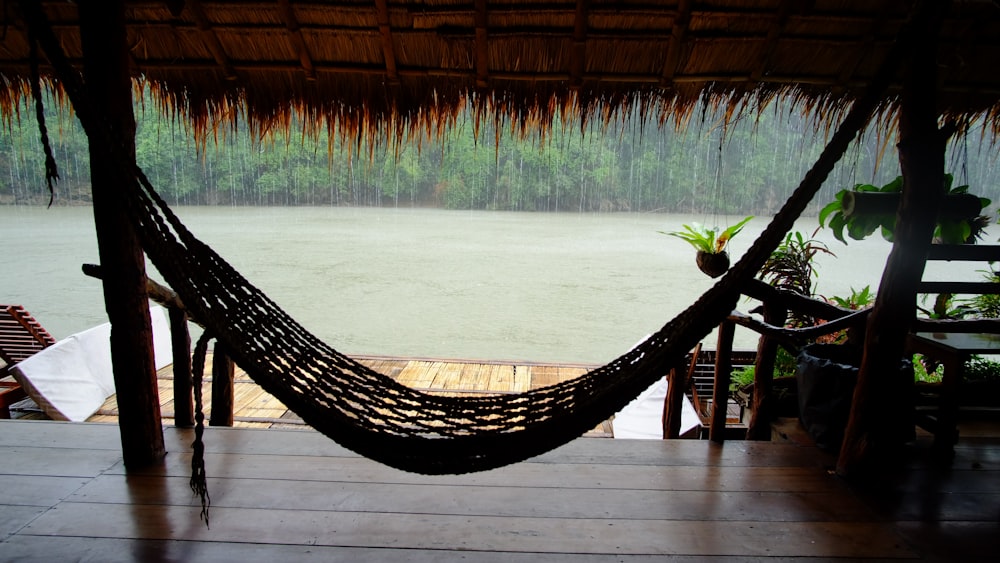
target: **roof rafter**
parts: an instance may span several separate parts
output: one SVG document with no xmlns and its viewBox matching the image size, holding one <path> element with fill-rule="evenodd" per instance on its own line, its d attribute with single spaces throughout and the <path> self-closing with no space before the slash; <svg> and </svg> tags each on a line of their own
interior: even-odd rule
<svg viewBox="0 0 1000 563">
<path fill-rule="evenodd" d="M 383 54 L 385 61 L 386 80 L 390 84 L 398 84 L 399 80 L 399 76 L 393 46 L 392 34 L 389 17 L 388 0 L 375 0 L 378 26 L 381 37 Z"/>
<path fill-rule="evenodd" d="M 488 86 L 489 76 L 488 27 L 488 21 L 487 4 L 486 0 L 475 0 L 475 12 L 474 21 L 475 27 L 476 83 L 477 87 L 484 88 Z"/>
<path fill-rule="evenodd" d="M 888 16 L 887 8 L 884 4 L 879 10 L 877 14 L 872 20 L 866 31 L 862 42 L 854 50 L 851 58 L 848 63 L 844 65 L 833 88 L 834 92 L 839 94 L 845 90 L 856 70 L 863 60 L 865 56 L 871 52 L 876 40 L 877 35 L 879 31 L 885 24 Z"/>
<path fill-rule="evenodd" d="M 229 59 L 210 22 L 203 11 L 200 0 L 186 0 L 185 5 L 195 22 L 216 62 L 222 69 L 223 75 L 226 80 L 233 81 L 238 79 L 236 72 Z"/>
<path fill-rule="evenodd" d="M 279 0 L 279 4 L 282 17 L 284 20 L 291 40 L 297 52 L 307 80 L 313 81 L 316 80 L 316 74 L 312 59 L 301 32 L 298 21 L 289 0 Z"/>
<path fill-rule="evenodd" d="M 585 68 L 586 56 L 586 41 L 588 25 L 587 15 L 589 6 L 589 0 L 577 0 L 574 20 L 573 45 L 571 53 L 570 70 L 570 89 L 578 89 L 581 85 Z"/>
<path fill-rule="evenodd" d="M 677 68 L 680 61 L 681 51 L 691 18 L 692 0 L 679 0 L 677 11 L 667 49 L 663 71 L 660 81 L 661 87 L 668 88 L 672 87 Z"/>
<path fill-rule="evenodd" d="M 779 36 L 788 21 L 792 0 L 783 0 L 780 5 L 771 25 L 768 29 L 767 35 L 763 49 L 757 65 L 751 72 L 751 79 L 755 81 L 759 80 L 770 63 L 773 55 L 777 47 Z"/>
</svg>

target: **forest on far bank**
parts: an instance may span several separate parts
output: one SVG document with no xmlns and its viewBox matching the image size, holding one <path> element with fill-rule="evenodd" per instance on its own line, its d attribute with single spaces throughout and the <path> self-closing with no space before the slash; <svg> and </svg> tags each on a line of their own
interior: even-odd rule
<svg viewBox="0 0 1000 563">
<path fill-rule="evenodd" d="M 142 100 L 136 104 L 138 163 L 169 204 L 179 205 L 276 206 L 366 206 L 564 212 L 658 212 L 763 215 L 773 213 L 795 188 L 824 145 L 828 131 L 816 128 L 796 111 L 775 103 L 758 117 L 738 119 L 724 128 L 712 112 L 698 113 L 681 132 L 669 123 L 661 128 L 654 123 L 554 124 L 546 139 L 521 139 L 486 122 L 475 136 L 472 115 L 460 116 L 456 127 L 440 139 L 426 140 L 396 150 L 330 141 L 323 132 L 317 139 L 304 136 L 295 122 L 289 131 L 261 140 L 241 129 L 227 133 L 199 148 L 186 127 L 152 109 L 157 104 Z M 48 205 L 49 196 L 44 179 L 44 158 L 33 111 L 25 105 L 0 135 L 0 205 Z M 55 200 L 57 205 L 90 204 L 87 139 L 74 117 L 50 100 L 46 105 L 46 119 L 60 175 Z M 884 184 L 900 173 L 893 142 L 870 132 L 844 157 L 813 204 L 813 213 L 839 190 L 860 183 Z M 946 169 L 955 175 L 955 185 L 969 184 L 971 192 L 1000 202 L 998 151 L 991 135 L 976 130 L 950 146 Z"/>
</svg>

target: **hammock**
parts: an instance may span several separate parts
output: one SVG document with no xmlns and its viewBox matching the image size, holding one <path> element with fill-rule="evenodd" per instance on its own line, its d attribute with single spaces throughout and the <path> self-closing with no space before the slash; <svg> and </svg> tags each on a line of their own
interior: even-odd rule
<svg viewBox="0 0 1000 563">
<path fill-rule="evenodd" d="M 731 271 L 687 309 L 628 353 L 577 378 L 547 387 L 516 394 L 480 397 L 444 397 L 416 391 L 351 359 L 312 335 L 204 243 L 187 230 L 136 167 L 140 190 L 126 190 L 134 221 L 148 257 L 192 313 L 224 346 L 233 359 L 253 380 L 316 429 L 351 450 L 392 467 L 425 474 L 460 473 L 485 470 L 528 459 L 574 439 L 614 414 L 678 363 L 684 355 L 734 310 L 743 283 L 755 274 L 802 211 L 820 182 L 811 173 L 750 249 Z"/>
<path fill-rule="evenodd" d="M 743 283 L 756 274 L 774 248 L 778 246 L 847 147 L 880 104 L 881 97 L 904 50 L 897 43 L 865 97 L 857 100 L 801 184 L 740 261 L 696 302 L 639 345 L 613 361 L 572 380 L 519 394 L 483 397 L 443 397 L 416 391 L 355 361 L 316 338 L 183 226 L 131 158 L 120 154 L 122 165 L 134 171 L 138 189 L 121 189 L 146 254 L 186 306 L 256 383 L 287 405 L 307 423 L 349 449 L 387 465 L 408 471 L 428 474 L 465 473 L 499 467 L 541 454 L 576 438 L 614 414 L 664 374 L 734 309 Z M 37 6 L 29 1 L 23 8 L 31 30 L 47 55 L 89 136 L 116 147 L 110 128 L 88 107 L 78 75 L 72 70 Z M 204 341 L 196 352 L 204 353 Z"/>
</svg>

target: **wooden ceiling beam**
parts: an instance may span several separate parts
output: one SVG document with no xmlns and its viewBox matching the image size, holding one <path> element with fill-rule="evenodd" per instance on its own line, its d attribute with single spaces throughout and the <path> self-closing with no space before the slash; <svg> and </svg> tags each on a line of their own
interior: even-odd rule
<svg viewBox="0 0 1000 563">
<path fill-rule="evenodd" d="M 280 10 L 291 40 L 297 52 L 301 64 L 307 80 L 312 81 L 316 81 L 316 73 L 311 56 L 300 29 L 298 21 L 289 0 L 279 0 Z"/>
<path fill-rule="evenodd" d="M 238 79 L 236 72 L 229 60 L 225 51 L 203 10 L 199 0 L 186 0 L 185 7 L 190 14 L 206 43 L 206 45 L 216 62 L 221 67 L 225 80 L 234 81 Z"/>
<path fill-rule="evenodd" d="M 788 21 L 792 0 L 783 0 L 780 5 L 768 30 L 761 56 L 757 62 L 756 66 L 751 72 L 751 81 L 758 81 L 768 67 L 772 57 L 777 47 L 778 41 L 781 34 Z"/>
<path fill-rule="evenodd" d="M 570 63 L 570 88 L 576 90 L 581 86 L 586 65 L 586 44 L 588 24 L 588 20 L 589 0 L 577 0 L 574 18 L 574 26 L 572 48 Z"/>
<path fill-rule="evenodd" d="M 387 82 L 390 84 L 399 84 L 399 77 L 393 45 L 392 34 L 389 17 L 388 0 L 375 0 L 377 15 L 377 21 L 381 38 L 383 54 L 385 61 L 385 69 Z"/>
<path fill-rule="evenodd" d="M 476 86 L 480 88 L 488 87 L 489 79 L 488 22 L 487 4 L 486 0 L 475 0 L 475 14 L 474 18 L 475 30 L 475 46 Z"/>
<path fill-rule="evenodd" d="M 691 18 L 692 0 L 679 0 L 677 10 L 668 44 L 662 75 L 660 79 L 660 86 L 664 88 L 671 88 L 674 83 L 674 78 L 679 64 L 685 38 Z"/>
<path fill-rule="evenodd" d="M 854 48 L 851 58 L 842 68 L 836 83 L 833 88 L 834 94 L 840 94 L 846 90 L 848 84 L 854 75 L 858 67 L 867 55 L 871 54 L 876 43 L 876 37 L 880 30 L 884 28 L 888 15 L 886 6 L 882 5 L 881 9 L 874 18 L 870 21 L 861 44 Z"/>
</svg>

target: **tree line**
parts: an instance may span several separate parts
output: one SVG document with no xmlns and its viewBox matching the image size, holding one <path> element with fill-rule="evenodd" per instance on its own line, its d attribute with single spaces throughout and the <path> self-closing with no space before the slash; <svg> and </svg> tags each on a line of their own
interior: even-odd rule
<svg viewBox="0 0 1000 563">
<path fill-rule="evenodd" d="M 460 116 L 456 126 L 441 138 L 388 148 L 330 139 L 322 132 L 315 138 L 301 134 L 299 125 L 265 139 L 255 139 L 242 127 L 199 146 L 186 127 L 149 109 L 157 104 L 140 100 L 137 104 L 136 161 L 167 201 L 178 205 L 440 207 L 454 209 L 574 212 L 661 212 L 765 215 L 773 212 L 786 200 L 821 150 L 828 132 L 817 128 L 793 110 L 779 107 L 726 124 L 709 112 L 680 132 L 671 124 L 629 122 L 613 125 L 553 124 L 545 138 L 521 138 L 492 123 L 482 123 L 476 136 L 471 115 Z M 44 157 L 32 111 L 24 105 L 0 138 L 0 204 L 43 204 L 49 201 L 44 175 Z M 46 105 L 48 129 L 61 174 L 56 197 L 57 204 L 84 204 L 90 201 L 87 138 L 76 121 L 51 102 Z M 853 146 L 826 183 L 812 210 L 832 199 L 834 192 L 857 183 L 885 183 L 900 173 L 892 143 L 871 132 Z M 975 131 L 949 148 L 948 169 L 974 193 L 999 202 L 997 152 L 989 134 L 983 142 Z"/>
</svg>

